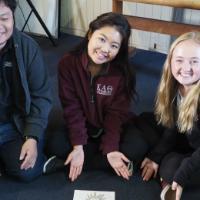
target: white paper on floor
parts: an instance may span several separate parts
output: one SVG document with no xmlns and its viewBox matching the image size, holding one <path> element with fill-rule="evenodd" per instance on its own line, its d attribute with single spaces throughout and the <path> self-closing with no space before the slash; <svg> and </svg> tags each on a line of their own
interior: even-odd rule
<svg viewBox="0 0 200 200">
<path fill-rule="evenodd" d="M 75 190 L 73 200 L 115 200 L 115 192 L 113 191 L 99 191 L 83 190 Z"/>
</svg>

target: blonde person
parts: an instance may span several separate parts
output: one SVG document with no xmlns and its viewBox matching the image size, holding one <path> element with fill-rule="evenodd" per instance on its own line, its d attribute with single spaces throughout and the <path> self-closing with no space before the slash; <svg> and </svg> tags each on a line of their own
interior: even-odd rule
<svg viewBox="0 0 200 200">
<path fill-rule="evenodd" d="M 149 152 L 141 164 L 142 176 L 144 181 L 148 181 L 152 176 L 156 177 L 158 171 L 161 178 L 162 188 L 161 199 L 170 200 L 180 200 L 184 187 L 187 187 L 187 183 L 200 183 L 200 123 L 199 119 L 200 111 L 200 32 L 190 32 L 184 34 L 177 38 L 171 46 L 169 53 L 165 62 L 160 83 L 157 92 L 155 110 L 155 120 L 153 119 L 151 114 L 142 114 L 140 120 L 139 126 L 143 128 L 143 135 L 149 143 Z"/>
</svg>

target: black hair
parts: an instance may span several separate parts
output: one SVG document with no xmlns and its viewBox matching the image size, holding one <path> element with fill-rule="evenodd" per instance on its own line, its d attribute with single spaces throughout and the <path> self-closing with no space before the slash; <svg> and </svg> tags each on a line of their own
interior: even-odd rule
<svg viewBox="0 0 200 200">
<path fill-rule="evenodd" d="M 114 27 L 121 35 L 122 37 L 122 41 L 119 52 L 118 53 L 115 58 L 110 62 L 119 69 L 125 78 L 127 91 L 129 97 L 132 98 L 136 95 L 135 86 L 136 82 L 135 78 L 135 74 L 131 68 L 129 62 L 128 47 L 129 39 L 131 31 L 130 25 L 125 17 L 121 14 L 110 12 L 109 13 L 105 13 L 99 16 L 89 24 L 89 29 L 86 34 L 84 38 L 71 52 L 71 53 L 76 54 L 80 54 L 87 50 L 88 42 L 88 38 L 90 34 L 103 27 L 108 26 Z"/>
<path fill-rule="evenodd" d="M 17 4 L 16 0 L 0 0 L 0 3 L 4 3 L 6 6 L 10 8 L 13 14 L 14 14 Z"/>
</svg>

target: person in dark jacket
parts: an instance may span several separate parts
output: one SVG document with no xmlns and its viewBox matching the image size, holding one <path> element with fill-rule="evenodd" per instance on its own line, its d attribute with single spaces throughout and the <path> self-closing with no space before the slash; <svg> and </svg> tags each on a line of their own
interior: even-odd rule
<svg viewBox="0 0 200 200">
<path fill-rule="evenodd" d="M 69 178 L 73 181 L 81 174 L 83 167 L 89 165 L 89 168 L 96 163 L 97 167 L 103 165 L 111 166 L 118 175 L 128 180 L 131 174 L 128 170 L 127 164 L 134 159 L 133 153 L 131 150 L 134 147 L 133 142 L 138 143 L 133 139 L 134 135 L 130 130 L 124 133 L 123 129 L 123 125 L 127 122 L 131 115 L 129 115 L 129 108 L 132 97 L 135 95 L 135 78 L 130 68 L 128 60 L 128 44 L 130 33 L 130 25 L 124 16 L 116 13 L 106 13 L 99 16 L 89 24 L 89 29 L 86 36 L 77 48 L 64 56 L 59 63 L 59 92 L 60 98 L 64 111 L 64 116 L 66 123 L 70 145 L 66 145 L 62 147 L 65 151 L 63 156 L 66 160 L 65 165 L 70 165 Z M 134 153 L 136 156 L 136 151 Z"/>
<path fill-rule="evenodd" d="M 165 63 L 156 99 L 154 124 L 151 129 L 146 125 L 147 128 L 145 134 L 147 139 L 151 145 L 151 150 L 143 161 L 141 166 L 143 179 L 146 181 L 150 179 L 153 174 L 155 177 L 158 170 L 161 178 L 163 189 L 161 193 L 161 199 L 180 200 L 184 186 L 187 186 L 188 183 L 192 184 L 200 183 L 200 123 L 199 119 L 200 97 L 200 32 L 190 32 L 182 35 L 174 41 L 171 47 Z M 149 121 L 151 115 L 143 114 L 140 120 L 140 126 L 144 129 L 144 121 L 148 119 Z M 157 131 L 157 136 L 154 135 L 152 130 Z M 143 119 L 143 125 L 141 122 L 142 117 Z M 158 135 L 162 136 L 159 139 Z M 160 124 L 159 127 L 156 123 Z M 153 142 L 157 141 L 154 145 Z"/>
<path fill-rule="evenodd" d="M 24 181 L 29 181 L 40 175 L 42 172 L 45 159 L 42 150 L 43 136 L 47 123 L 48 115 L 51 107 L 50 88 L 47 71 L 44 65 L 42 55 L 39 47 L 33 39 L 23 33 L 19 32 L 14 26 L 14 13 L 16 6 L 16 0 L 0 0 L 0 72 L 0 144 L 0 159 L 2 164 L 3 170 L 8 175 L 16 177 Z"/>
</svg>

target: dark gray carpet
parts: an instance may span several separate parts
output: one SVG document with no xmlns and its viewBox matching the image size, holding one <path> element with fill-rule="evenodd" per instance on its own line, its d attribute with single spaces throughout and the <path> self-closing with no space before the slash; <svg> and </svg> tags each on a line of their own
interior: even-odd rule
<svg viewBox="0 0 200 200">
<path fill-rule="evenodd" d="M 28 184 L 24 183 L 20 183 L 7 178 L 0 178 L 0 199 L 3 200 L 66 200 L 73 200 L 73 194 L 75 189 L 83 190 L 116 191 L 116 200 L 142 200 L 146 199 L 151 200 L 159 199 L 159 186 L 153 181 L 147 183 L 143 183 L 138 175 L 132 177 L 130 181 L 126 181 L 121 178 L 109 173 L 97 171 L 93 171 L 91 172 L 83 173 L 76 182 L 70 183 L 67 179 L 65 173 L 58 173 L 47 176 L 40 177 L 40 178 Z"/>
</svg>

